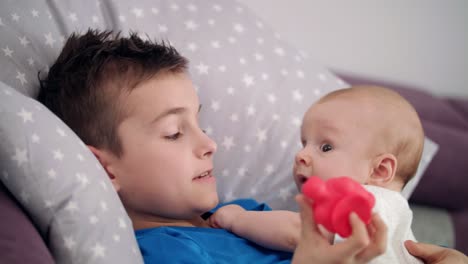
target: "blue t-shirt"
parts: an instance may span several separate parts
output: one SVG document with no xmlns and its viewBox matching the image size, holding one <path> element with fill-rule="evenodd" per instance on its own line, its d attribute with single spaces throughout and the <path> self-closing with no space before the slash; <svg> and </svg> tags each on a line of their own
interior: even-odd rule
<svg viewBox="0 0 468 264">
<path fill-rule="evenodd" d="M 152 228 L 137 230 L 135 233 L 145 264 L 168 263 L 241 263 L 256 263 L 260 264 L 275 263 L 290 263 L 293 253 L 271 250 L 260 246 L 223 229 L 192 227 L 173 227 L 167 226 L 165 227 Z M 267 205 L 258 203 L 251 199 L 241 199 L 230 203 L 238 204 L 247 210 L 264 211 L 272 210 Z M 225 204 L 221 204 L 208 213 L 212 213 Z"/>
</svg>

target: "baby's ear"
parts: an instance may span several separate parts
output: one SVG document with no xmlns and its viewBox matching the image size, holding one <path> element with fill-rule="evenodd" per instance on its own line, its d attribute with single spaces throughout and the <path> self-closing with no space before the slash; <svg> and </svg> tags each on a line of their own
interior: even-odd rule
<svg viewBox="0 0 468 264">
<path fill-rule="evenodd" d="M 385 187 L 392 182 L 395 176 L 396 171 L 397 167 L 397 161 L 396 157 L 392 154 L 386 153 L 388 154 L 382 154 L 376 157 L 373 162 L 373 168 L 370 176 L 369 183 L 376 186 Z"/>
<path fill-rule="evenodd" d="M 116 177 L 115 178 L 114 167 L 114 163 L 115 163 L 113 155 L 104 150 L 98 149 L 92 146 L 88 145 L 87 146 L 90 150 L 95 156 L 97 158 L 101 165 L 105 170 L 107 174 L 113 185 L 114 189 L 118 192 L 120 189 L 120 185 Z"/>
</svg>

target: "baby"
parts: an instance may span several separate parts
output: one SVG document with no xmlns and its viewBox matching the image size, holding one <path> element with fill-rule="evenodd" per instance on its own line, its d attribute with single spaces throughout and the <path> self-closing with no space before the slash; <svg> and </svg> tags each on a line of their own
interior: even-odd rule
<svg viewBox="0 0 468 264">
<path fill-rule="evenodd" d="M 349 176 L 365 186 L 376 198 L 376 205 L 374 211 L 378 212 L 386 224 L 388 229 L 387 251 L 384 255 L 377 258 L 374 263 L 422 263 L 410 255 L 404 247 L 404 240 L 415 240 L 411 229 L 412 213 L 406 200 L 400 193 L 403 187 L 415 174 L 422 154 L 424 135 L 421 123 L 415 110 L 409 103 L 396 92 L 382 87 L 368 86 L 356 86 L 348 89 L 338 90 L 326 95 L 308 109 L 304 117 L 301 129 L 301 138 L 303 149 L 297 153 L 294 168 L 294 178 L 299 189 L 309 176 L 318 176 L 325 180 L 340 176 Z"/>
<path fill-rule="evenodd" d="M 383 256 L 377 258 L 374 263 L 422 263 L 417 259 L 410 255 L 404 247 L 404 240 L 415 240 L 411 229 L 412 213 L 405 198 L 399 193 L 416 172 L 422 153 L 424 135 L 421 123 L 414 108 L 397 93 L 385 88 L 369 86 L 357 86 L 332 92 L 326 95 L 310 107 L 304 116 L 301 128 L 301 139 L 303 147 L 296 155 L 294 167 L 294 178 L 298 188 L 311 176 L 318 176 L 324 180 L 341 176 L 349 176 L 366 187 L 377 198 L 374 210 L 380 214 L 388 228 L 387 251 Z M 221 225 L 242 234 L 248 230 L 252 240 L 257 241 L 267 237 L 271 246 L 293 247 L 295 240 L 282 235 L 283 244 L 276 237 L 280 232 L 261 233 L 269 221 L 257 219 L 255 225 L 251 219 L 249 225 L 244 224 L 243 214 L 237 214 L 236 220 L 227 225 L 222 222 L 229 222 L 229 213 L 241 209 L 232 207 L 221 210 L 211 218 L 212 223 L 218 219 Z M 283 216 L 269 216 L 273 218 L 287 218 L 285 212 Z M 250 218 L 260 217 L 250 213 Z"/>
</svg>

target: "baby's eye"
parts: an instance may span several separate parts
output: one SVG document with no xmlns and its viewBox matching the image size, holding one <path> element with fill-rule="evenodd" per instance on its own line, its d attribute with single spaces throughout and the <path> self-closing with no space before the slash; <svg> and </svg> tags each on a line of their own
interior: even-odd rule
<svg viewBox="0 0 468 264">
<path fill-rule="evenodd" d="M 178 139 L 181 135 L 181 133 L 179 132 L 176 133 L 168 136 L 165 136 L 166 139 L 171 140 L 173 141 Z"/>
<path fill-rule="evenodd" d="M 322 144 L 320 148 L 322 152 L 327 152 L 332 150 L 333 148 L 331 144 L 327 143 L 323 144 Z"/>
</svg>

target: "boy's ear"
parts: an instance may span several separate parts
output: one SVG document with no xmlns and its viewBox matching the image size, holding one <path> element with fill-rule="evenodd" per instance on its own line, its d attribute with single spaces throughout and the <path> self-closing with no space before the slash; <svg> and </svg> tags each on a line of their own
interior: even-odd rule
<svg viewBox="0 0 468 264">
<path fill-rule="evenodd" d="M 382 154 L 378 156 L 374 159 L 373 166 L 369 181 L 369 184 L 378 186 L 382 187 L 386 187 L 390 183 L 392 182 L 395 176 L 397 167 L 397 161 L 396 157 L 392 154 Z"/>
<path fill-rule="evenodd" d="M 89 145 L 87 145 L 87 146 L 95 156 L 97 158 L 101 165 L 105 170 L 113 185 L 114 189 L 118 192 L 120 189 L 120 185 L 118 181 L 117 177 L 115 177 L 114 169 L 115 159 L 114 155 L 105 150 L 101 150 Z"/>
</svg>

